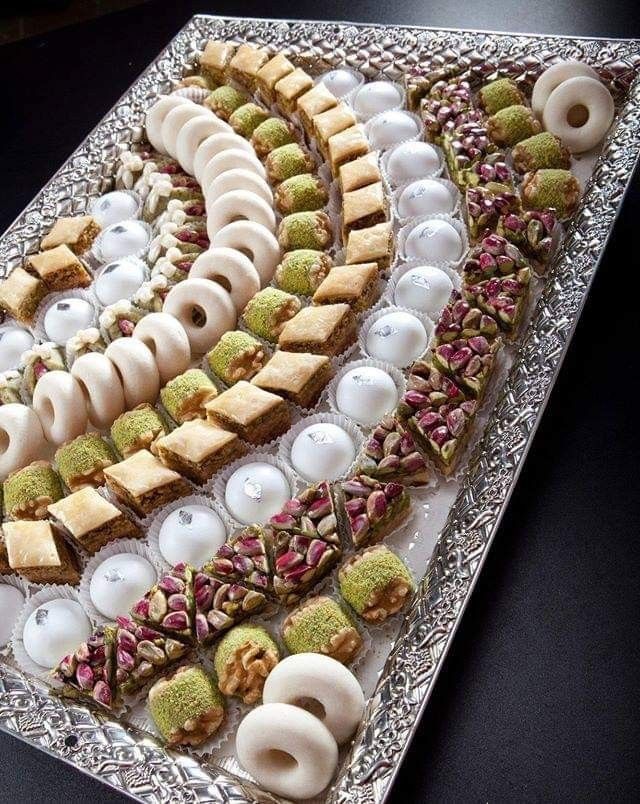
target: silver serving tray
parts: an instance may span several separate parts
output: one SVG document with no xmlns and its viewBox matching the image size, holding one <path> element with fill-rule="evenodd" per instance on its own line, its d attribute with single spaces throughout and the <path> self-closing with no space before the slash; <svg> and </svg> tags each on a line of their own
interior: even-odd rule
<svg viewBox="0 0 640 804">
<path fill-rule="evenodd" d="M 517 479 L 573 333 L 640 151 L 640 40 L 589 39 L 321 22 L 303 22 L 195 16 L 168 45 L 0 238 L 0 276 L 22 261 L 60 214 L 84 212 L 88 201 L 109 187 L 119 147 L 140 139 L 143 113 L 157 93 L 166 92 L 207 38 L 238 38 L 275 46 L 315 66 L 353 65 L 370 77 L 382 75 L 395 80 L 418 67 L 423 71 L 457 65 L 460 72 L 489 78 L 496 74 L 534 76 L 559 57 L 583 59 L 597 67 L 618 98 L 618 114 L 562 246 L 551 267 L 543 291 L 481 440 L 468 462 L 457 496 L 365 714 L 362 724 L 327 802 L 380 802 L 385 799 L 435 683 Z M 46 686 L 0 660 L 0 728 L 139 800 L 156 802 L 277 801 L 231 771 L 190 756 L 170 752 L 147 736 L 88 708 L 54 697 Z"/>
</svg>

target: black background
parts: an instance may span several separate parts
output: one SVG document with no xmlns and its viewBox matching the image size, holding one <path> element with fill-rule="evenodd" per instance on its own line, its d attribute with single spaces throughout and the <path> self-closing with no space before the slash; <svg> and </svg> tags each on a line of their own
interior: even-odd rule
<svg viewBox="0 0 640 804">
<path fill-rule="evenodd" d="M 640 632 L 638 434 L 637 353 L 640 342 L 638 232 L 640 200 L 637 176 L 625 203 L 535 442 L 434 694 L 400 772 L 391 800 L 395 804 L 422 801 L 627 801 L 637 797 L 640 786 L 638 673 Z M 640 35 L 636 3 L 587 0 L 580 2 L 465 1 L 323 2 L 300 1 L 295 4 L 155 2 L 0 49 L 3 120 L 0 139 L 0 230 L 6 226 L 194 11 L 226 14 L 362 21 L 619 37 Z M 0 734 L 0 802 L 123 801 L 119 795 L 16 740 Z"/>
</svg>

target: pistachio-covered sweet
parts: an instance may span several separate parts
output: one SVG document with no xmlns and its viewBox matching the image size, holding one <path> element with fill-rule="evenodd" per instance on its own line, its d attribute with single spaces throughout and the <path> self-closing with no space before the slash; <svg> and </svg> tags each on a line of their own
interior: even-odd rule
<svg viewBox="0 0 640 804">
<path fill-rule="evenodd" d="M 288 215 L 281 221 L 278 233 L 278 241 L 281 247 L 286 251 L 301 249 L 323 250 L 329 246 L 333 239 L 333 232 L 331 220 L 326 213 L 318 211 L 300 212 Z"/>
<path fill-rule="evenodd" d="M 223 85 L 212 91 L 203 104 L 225 121 L 228 121 L 231 116 L 237 109 L 246 104 L 249 99 L 247 94 L 229 85 Z"/>
<path fill-rule="evenodd" d="M 481 335 L 489 341 L 495 340 L 499 335 L 499 326 L 493 317 L 485 314 L 479 309 L 471 306 L 463 300 L 459 292 L 455 292 L 446 306 L 442 310 L 436 326 L 436 335 L 438 343 L 447 343 L 462 338 L 470 338 Z"/>
<path fill-rule="evenodd" d="M 366 549 L 348 559 L 340 568 L 338 575 L 340 591 L 346 602 L 367 622 L 380 623 L 403 608 L 414 588 L 413 580 L 406 566 L 398 556 L 382 544 Z"/>
<path fill-rule="evenodd" d="M 293 251 L 287 252 L 283 257 L 275 272 L 275 279 L 280 288 L 284 291 L 298 295 L 312 296 L 328 274 L 334 262 L 329 255 L 321 251 L 309 249 L 300 249 Z"/>
<path fill-rule="evenodd" d="M 298 212 L 319 210 L 325 206 L 328 200 L 328 192 L 326 186 L 317 176 L 309 173 L 294 176 L 283 181 L 277 188 L 275 192 L 275 203 L 278 210 L 284 215 Z"/>
<path fill-rule="evenodd" d="M 525 175 L 521 188 L 524 207 L 540 210 L 552 209 L 559 218 L 563 219 L 571 217 L 577 208 L 580 196 L 580 185 L 577 178 L 570 171 L 562 169 L 541 169 Z"/>
<path fill-rule="evenodd" d="M 523 105 L 514 105 L 499 110 L 487 120 L 486 126 L 488 134 L 494 142 L 500 146 L 513 146 L 523 140 L 531 137 L 541 131 L 541 124 L 534 115 L 531 109 Z"/>
<path fill-rule="evenodd" d="M 232 385 L 241 380 L 249 380 L 262 369 L 268 358 L 265 348 L 261 342 L 251 335 L 242 331 L 236 330 L 224 333 L 218 342 L 207 355 L 207 362 L 212 372 L 228 385 Z"/>
<path fill-rule="evenodd" d="M 255 129 L 262 123 L 270 117 L 268 111 L 254 103 L 250 102 L 236 108 L 230 116 L 228 121 L 236 133 L 248 139 L 251 137 Z"/>
<path fill-rule="evenodd" d="M 280 657 L 278 646 L 265 628 L 250 624 L 243 624 L 233 628 L 222 637 L 215 651 L 214 664 L 220 690 L 224 695 L 239 697 L 243 703 L 250 705 L 257 703 L 261 698 L 265 681 L 268 675 L 278 662 Z"/>
<path fill-rule="evenodd" d="M 363 447 L 357 463 L 357 472 L 386 482 L 395 481 L 408 486 L 420 486 L 428 483 L 431 476 L 424 459 L 417 449 L 412 434 L 391 414 L 384 417 L 373 430 Z"/>
<path fill-rule="evenodd" d="M 295 130 L 291 124 L 280 118 L 270 117 L 256 127 L 251 136 L 251 142 L 257 155 L 262 158 L 275 149 L 285 145 L 295 143 L 296 139 L 295 134 Z"/>
<path fill-rule="evenodd" d="M 10 474 L 3 483 L 4 507 L 6 514 L 13 519 L 26 520 L 32 520 L 43 519 L 47 517 L 47 506 L 58 501 L 64 496 L 59 476 L 47 461 L 37 461 Z"/>
<path fill-rule="evenodd" d="M 126 411 L 117 418 L 111 426 L 110 434 L 114 444 L 119 453 L 125 458 L 142 449 L 148 449 L 157 438 L 166 434 L 165 424 L 160 415 L 149 403 L 143 403 L 130 411 Z"/>
<path fill-rule="evenodd" d="M 452 180 L 460 186 L 465 186 L 466 182 L 465 177 L 468 171 L 475 165 L 485 160 L 488 155 L 496 153 L 499 149 L 489 136 L 486 127 L 477 123 L 463 123 L 463 125 L 444 135 L 442 146 Z M 503 154 L 500 159 L 504 160 Z"/>
<path fill-rule="evenodd" d="M 558 223 L 557 218 L 553 210 L 528 210 L 518 214 L 510 212 L 500 216 L 496 228 L 496 234 L 505 238 L 519 248 L 523 254 L 533 260 L 540 267 L 544 267 L 549 260 L 554 246 L 554 235 Z"/>
<path fill-rule="evenodd" d="M 500 78 L 486 85 L 479 90 L 478 95 L 479 104 L 489 115 L 493 115 L 504 108 L 515 105 L 520 105 L 524 103 L 525 99 L 523 94 L 516 83 L 511 78 Z"/>
<path fill-rule="evenodd" d="M 311 597 L 302 603 L 288 615 L 282 626 L 282 637 L 288 650 L 293 654 L 310 652 L 324 654 L 345 664 L 352 662 L 361 650 L 363 645 L 362 637 L 349 616 L 335 600 L 326 596 Z"/>
<path fill-rule="evenodd" d="M 356 475 L 337 484 L 335 492 L 340 514 L 339 521 L 344 538 L 356 548 L 380 542 L 406 519 L 410 509 L 410 498 L 404 486 L 396 481 L 383 482 L 365 475 Z"/>
<path fill-rule="evenodd" d="M 426 97 L 422 100 L 420 108 L 421 114 L 427 133 L 427 137 L 431 142 L 440 143 L 444 133 L 452 131 L 464 123 L 473 122 L 480 122 L 484 116 L 480 110 L 473 109 L 471 88 L 468 81 L 457 79 L 447 80 L 443 79 L 434 83 Z"/>
<path fill-rule="evenodd" d="M 294 317 L 301 307 L 301 303 L 295 296 L 275 288 L 267 287 L 260 291 L 249 301 L 244 310 L 243 317 L 245 325 L 259 337 L 274 343 L 278 340 L 279 335 L 287 321 Z"/>
<path fill-rule="evenodd" d="M 88 485 L 98 487 L 104 483 L 104 475 L 103 470 L 117 461 L 116 455 L 108 442 L 97 433 L 90 433 L 81 435 L 60 447 L 55 454 L 55 460 L 59 474 L 66 485 L 72 492 Z"/>
<path fill-rule="evenodd" d="M 460 338 L 444 343 L 438 342 L 433 351 L 433 362 L 436 367 L 459 383 L 463 389 L 473 397 L 481 398 L 485 391 L 495 363 L 495 357 L 500 345 L 499 338 L 491 342 L 483 336 L 476 336 L 468 338 Z"/>
<path fill-rule="evenodd" d="M 490 183 L 485 185 L 467 188 L 465 197 L 467 213 L 467 218 L 470 237 L 474 240 L 495 229 L 497 225 L 499 217 L 510 212 L 519 212 L 521 208 L 519 196 L 510 187 L 497 183 Z"/>
<path fill-rule="evenodd" d="M 138 601 L 132 606 L 131 615 L 136 622 L 159 630 L 172 636 L 189 639 L 193 636 L 194 602 L 194 569 L 186 564 L 178 564 L 169 572 Z"/>
<path fill-rule="evenodd" d="M 519 142 L 512 151 L 512 157 L 515 170 L 519 173 L 523 174 L 534 170 L 546 168 L 557 168 L 568 169 L 570 165 L 570 154 L 568 150 L 562 143 L 560 138 L 549 132 L 543 131 Z"/>
<path fill-rule="evenodd" d="M 494 152 L 483 156 L 480 160 L 461 170 L 458 177 L 460 185 L 466 187 L 484 186 L 497 183 L 515 192 L 513 171 L 507 163 L 505 154 L 501 152 Z"/>
<path fill-rule="evenodd" d="M 225 581 L 240 581 L 256 589 L 263 591 L 272 591 L 271 577 L 268 550 L 268 543 L 273 538 L 269 530 L 259 525 L 250 525 L 232 534 L 230 538 L 219 548 L 216 554 L 204 567 L 204 571 Z"/>
<path fill-rule="evenodd" d="M 314 172 L 316 165 L 314 160 L 309 151 L 296 143 L 291 143 L 274 149 L 268 155 L 265 161 L 265 168 L 270 182 L 275 184 L 297 175 Z"/>
<path fill-rule="evenodd" d="M 180 424 L 192 419 L 206 417 L 205 404 L 217 395 L 217 389 L 211 380 L 202 370 L 193 368 L 188 370 L 169 381 L 161 390 L 160 395 L 163 406 L 174 421 Z"/>
<path fill-rule="evenodd" d="M 243 583 L 222 580 L 205 571 L 195 573 L 194 585 L 195 603 L 195 634 L 198 645 L 206 645 L 219 638 L 230 628 L 249 617 L 259 612 L 266 606 L 267 598 L 262 592 Z"/>
<path fill-rule="evenodd" d="M 117 627 L 107 626 L 95 630 L 86 641 L 78 646 L 74 653 L 65 656 L 52 672 L 53 677 L 64 684 L 63 692 L 66 697 L 81 698 L 94 701 L 107 709 L 115 708 L 118 703 L 115 682 L 115 660 Z"/>
</svg>

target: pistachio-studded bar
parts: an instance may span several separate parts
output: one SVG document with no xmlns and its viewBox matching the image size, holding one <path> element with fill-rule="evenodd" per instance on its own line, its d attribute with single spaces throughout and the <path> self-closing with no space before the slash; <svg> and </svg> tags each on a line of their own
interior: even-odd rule
<svg viewBox="0 0 640 804">
<path fill-rule="evenodd" d="M 194 586 L 195 569 L 187 564 L 182 563 L 175 566 L 168 572 L 139 600 L 132 606 L 131 616 L 137 623 L 160 631 L 182 641 L 192 642 L 194 638 L 194 623 L 195 609 Z"/>
<path fill-rule="evenodd" d="M 410 498 L 404 486 L 396 481 L 385 482 L 365 475 L 356 475 L 334 485 L 340 530 L 345 541 L 357 548 L 379 543 L 406 520 L 410 511 Z"/>
<path fill-rule="evenodd" d="M 194 582 L 195 602 L 195 632 L 198 645 L 207 645 L 214 641 L 232 627 L 248 617 L 260 612 L 267 605 L 267 598 L 263 593 L 240 582 L 226 582 L 204 571 L 198 571 L 195 576 Z"/>
<path fill-rule="evenodd" d="M 413 436 L 394 414 L 389 414 L 378 423 L 363 446 L 357 461 L 357 473 L 386 482 L 396 481 L 406 486 L 420 486 L 428 484 L 432 476 L 423 456 L 417 448 Z"/>
<path fill-rule="evenodd" d="M 269 554 L 269 546 L 271 537 L 267 528 L 259 525 L 250 525 L 232 534 L 230 538 L 219 548 L 217 552 L 203 568 L 205 572 L 225 582 L 241 582 L 264 593 L 272 592 L 273 588 Z"/>
</svg>

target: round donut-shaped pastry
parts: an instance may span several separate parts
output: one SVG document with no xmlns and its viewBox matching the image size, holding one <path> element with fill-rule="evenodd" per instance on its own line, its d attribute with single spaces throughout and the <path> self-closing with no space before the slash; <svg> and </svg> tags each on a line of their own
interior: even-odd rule
<svg viewBox="0 0 640 804">
<path fill-rule="evenodd" d="M 91 352 L 80 356 L 75 360 L 70 372 L 79 384 L 85 396 L 87 413 L 90 423 L 98 429 L 106 429 L 125 409 L 125 402 L 124 391 L 114 364 L 103 353 Z"/>
<path fill-rule="evenodd" d="M 254 173 L 260 177 L 266 180 L 266 173 L 264 167 L 254 154 L 240 148 L 235 147 L 223 150 L 211 158 L 202 171 L 200 182 L 205 196 L 213 180 L 218 177 L 221 173 L 238 168 L 246 169 Z"/>
<path fill-rule="evenodd" d="M 212 248 L 225 247 L 233 248 L 246 254 L 252 262 L 260 277 L 262 286 L 268 284 L 272 279 L 280 259 L 281 251 L 276 237 L 265 227 L 252 221 L 243 220 L 229 223 L 217 232 L 211 243 Z"/>
<path fill-rule="evenodd" d="M 325 655 L 314 653 L 301 653 L 285 657 L 271 672 L 267 678 L 263 692 L 263 703 L 284 703 L 303 707 L 320 719 L 331 733 L 338 744 L 342 744 L 352 735 L 361 721 L 365 703 L 363 691 L 354 674 L 337 660 Z"/>
<path fill-rule="evenodd" d="M 141 340 L 130 337 L 125 337 L 116 340 L 109 344 L 104 354 L 114 365 L 119 377 L 124 393 L 126 410 L 130 410 L 144 402 L 154 402 L 158 395 L 160 386 L 159 372 L 152 352 Z"/>
<path fill-rule="evenodd" d="M 192 266 L 189 273 L 190 278 L 202 278 L 219 283 L 229 294 L 238 314 L 242 312 L 247 303 L 261 289 L 260 276 L 249 258 L 244 254 L 236 249 L 223 247 L 209 249 L 198 256 Z"/>
<path fill-rule="evenodd" d="M 218 133 L 212 135 L 208 137 L 198 146 L 194 159 L 194 174 L 197 180 L 201 183 L 201 179 L 204 169 L 209 161 L 220 152 L 231 149 L 241 150 L 252 155 L 255 155 L 253 148 L 249 142 L 231 130 L 230 132 Z"/>
<path fill-rule="evenodd" d="M 237 319 L 237 314 L 229 293 L 219 284 L 206 279 L 196 278 L 182 281 L 173 287 L 166 296 L 162 311 L 173 315 L 182 324 L 189 340 L 192 356 L 201 355 L 210 350 L 225 332 L 234 329 Z"/>
<path fill-rule="evenodd" d="M 257 707 L 248 713 L 239 725 L 236 735 L 236 751 L 239 762 L 257 781 L 262 787 L 278 795 L 294 799 L 312 798 L 322 792 L 330 782 L 337 767 L 338 747 L 332 735 L 319 719 L 301 708 L 281 703 L 268 703 Z"/>
<path fill-rule="evenodd" d="M 162 385 L 182 373 L 188 368 L 191 358 L 190 346 L 186 331 L 177 319 L 167 313 L 159 312 L 151 312 L 139 321 L 133 332 L 133 338 L 140 340 L 147 346 L 154 356 Z"/>
<path fill-rule="evenodd" d="M 53 444 L 58 445 L 66 442 L 85 432 L 87 425 L 87 412 L 84 405 L 78 404 L 82 396 L 82 389 L 79 383 L 69 372 L 54 370 L 43 375 L 38 382 L 34 391 L 32 404 L 41 424 L 45 439 Z"/>
<path fill-rule="evenodd" d="M 187 121 L 179 131 L 176 142 L 176 149 L 178 162 L 186 172 L 193 175 L 195 154 L 200 144 L 211 135 L 218 133 L 231 132 L 231 126 L 211 113 L 211 116 L 197 116 Z"/>
<path fill-rule="evenodd" d="M 228 224 L 238 220 L 247 220 L 252 221 L 263 226 L 274 234 L 276 229 L 276 220 L 273 208 L 259 196 L 247 190 L 233 190 L 217 198 L 212 204 L 207 206 L 207 231 L 210 242 L 214 238 L 218 231 Z"/>
<path fill-rule="evenodd" d="M 533 88 L 531 102 L 533 112 L 541 119 L 544 108 L 551 93 L 562 83 L 575 77 L 584 76 L 599 80 L 597 72 L 586 63 L 575 60 L 565 60 L 551 66 L 541 74 L 535 83 Z"/>
<path fill-rule="evenodd" d="M 162 125 L 167 114 L 173 109 L 181 105 L 190 104 L 196 106 L 189 99 L 181 96 L 170 95 L 161 98 L 147 111 L 145 119 L 145 127 L 147 138 L 156 151 L 163 154 L 167 153 L 163 141 L 161 131 Z"/>
<path fill-rule="evenodd" d="M 237 168 L 224 172 L 215 178 L 209 186 L 205 198 L 205 203 L 208 208 L 218 197 L 235 190 L 242 190 L 254 193 L 271 206 L 273 205 L 273 194 L 267 182 L 256 174 L 243 168 Z"/>
<path fill-rule="evenodd" d="M 27 465 L 42 455 L 42 451 L 46 444 L 42 426 L 38 415 L 32 408 L 20 403 L 8 403 L 0 407 L 0 481 L 2 481 L 12 472 Z"/>
<path fill-rule="evenodd" d="M 183 104 L 169 111 L 162 122 L 161 129 L 161 134 L 164 147 L 167 153 L 175 159 L 177 159 L 177 138 L 183 126 L 191 119 L 199 116 L 206 117 L 213 116 L 209 109 L 193 103 L 189 105 Z"/>
<path fill-rule="evenodd" d="M 613 99 L 609 91 L 600 81 L 588 77 L 580 76 L 563 81 L 550 95 L 543 110 L 543 123 L 546 130 L 559 137 L 571 153 L 582 153 L 591 149 L 601 142 L 612 123 L 615 111 Z"/>
</svg>

